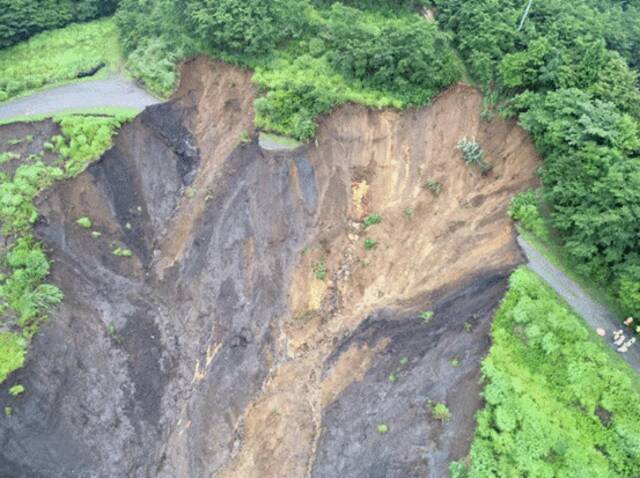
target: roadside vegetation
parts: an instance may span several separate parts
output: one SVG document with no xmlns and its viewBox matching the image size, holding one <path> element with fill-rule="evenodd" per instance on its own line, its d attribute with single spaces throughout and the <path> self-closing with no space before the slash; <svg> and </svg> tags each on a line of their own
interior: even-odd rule
<svg viewBox="0 0 640 478">
<path fill-rule="evenodd" d="M 550 222 L 578 271 L 600 285 L 610 285 L 628 314 L 640 316 L 640 133 L 640 91 L 638 87 L 637 69 L 640 65 L 640 3 L 582 0 L 571 2 L 556 0 L 535 1 L 521 31 L 517 28 L 524 10 L 523 2 L 516 0 L 497 2 L 486 0 L 433 0 L 438 8 L 437 21 L 453 33 L 453 42 L 466 64 L 471 78 L 484 88 L 489 107 L 507 116 L 515 116 L 532 135 L 544 160 L 541 172 L 543 197 L 549 209 Z M 534 227 L 540 232 L 539 222 Z"/>
<path fill-rule="evenodd" d="M 112 138 L 122 123 L 128 120 L 130 116 L 83 116 L 66 114 L 53 119 L 60 124 L 61 135 L 53 137 L 45 146 L 58 154 L 58 160 L 52 163 L 42 160 L 45 151 L 30 160 L 24 158 L 12 174 L 0 173 L 0 221 L 3 235 L 8 244 L 0 258 L 0 384 L 13 371 L 23 366 L 30 340 L 47 318 L 48 312 L 62 301 L 63 295 L 59 288 L 47 282 L 51 264 L 41 243 L 34 237 L 32 228 L 40 216 L 33 202 L 40 192 L 57 181 L 71 177 L 84 170 L 89 163 L 99 158 L 102 153 L 110 147 Z M 81 218 L 83 228 L 90 218 Z"/>
<path fill-rule="evenodd" d="M 448 36 L 438 30 L 437 23 L 425 21 L 415 9 L 420 2 L 351 2 L 347 5 L 331 2 L 300 0 L 277 0 L 273 2 L 229 0 L 204 1 L 200 0 L 149 2 L 122 0 L 116 17 L 128 63 L 155 92 L 166 95 L 176 84 L 175 63 L 178 58 L 206 54 L 255 69 L 254 80 L 263 95 L 256 101 L 256 125 L 299 139 L 308 139 L 314 135 L 317 117 L 339 104 L 352 101 L 375 107 L 401 107 L 426 104 L 440 91 L 462 77 L 463 66 L 449 45 Z"/>
<path fill-rule="evenodd" d="M 22 43 L 0 50 L 0 102 L 41 89 L 77 79 L 79 75 L 91 73 L 95 69 L 99 68 L 101 73 L 117 68 L 120 61 L 120 53 L 117 29 L 112 18 L 83 24 L 75 24 L 65 28 L 41 33 Z M 2 20 L 0 15 L 0 25 Z"/>
<path fill-rule="evenodd" d="M 527 268 L 520 268 L 511 277 L 509 290 L 495 317 L 492 330 L 493 344 L 489 355 L 482 364 L 482 371 L 486 384 L 483 394 L 485 406 L 477 415 L 477 428 L 471 450 L 468 470 L 462 463 L 452 464 L 453 477 L 485 478 L 513 476 L 583 476 L 585 470 L 589 470 L 589 476 L 608 477 L 632 477 L 640 474 L 640 384 L 634 371 L 618 356 L 614 354 L 552 290 Z"/>
</svg>

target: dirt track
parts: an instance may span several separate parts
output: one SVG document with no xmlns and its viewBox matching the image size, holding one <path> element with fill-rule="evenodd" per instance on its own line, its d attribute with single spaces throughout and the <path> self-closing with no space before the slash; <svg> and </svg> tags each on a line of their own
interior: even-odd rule
<svg viewBox="0 0 640 478">
<path fill-rule="evenodd" d="M 321 121 L 317 142 L 292 152 L 262 151 L 254 134 L 250 72 L 198 59 L 187 64 L 181 88 L 172 103 L 150 107 L 118 135 L 114 148 L 82 175 L 47 192 L 40 201 L 44 216 L 36 231 L 54 255 L 53 280 L 65 291 L 65 301 L 35 339 L 26 367 L 14 377 L 30 391 L 18 400 L 7 396 L 5 383 L 0 391 L 0 406 L 13 406 L 14 416 L 0 422 L 0 476 L 302 477 L 367 476 L 394 477 L 445 476 L 448 463 L 465 455 L 473 434 L 473 415 L 480 405 L 479 363 L 489 348 L 488 327 L 511 270 L 523 260 L 506 209 L 512 195 L 535 184 L 536 154 L 526 134 L 512 122 L 480 122 L 481 95 L 471 87 L 457 86 L 442 94 L 431 107 L 400 113 L 346 105 Z M 488 178 L 465 166 L 454 144 L 463 136 L 477 138 L 495 169 Z M 445 425 L 431 418 L 427 399 L 447 402 L 454 417 Z M 90 216 L 102 236 L 98 241 L 74 222 L 80 216 Z M 361 220 L 373 211 L 382 215 L 382 222 L 364 231 Z M 130 247 L 135 257 L 128 259 L 111 254 L 115 245 Z M 423 187 L 426 180 L 440 181 L 443 190 L 437 197 Z M 313 276 L 317 262 L 325 263 L 328 275 L 323 281 Z M 435 312 L 429 324 L 418 317 L 425 309 Z M 365 252 L 364 238 L 376 239 L 377 247 Z M 245 130 L 254 136 L 248 145 L 238 141 Z M 375 430 L 382 421 L 391 430 L 382 436 Z"/>
<path fill-rule="evenodd" d="M 0 120 L 21 116 L 32 115 L 52 114 L 76 109 L 104 107 L 125 107 L 141 110 L 150 105 L 158 103 L 159 100 L 132 82 L 119 75 L 112 75 L 107 79 L 75 83 L 47 90 L 0 104 Z"/>
</svg>

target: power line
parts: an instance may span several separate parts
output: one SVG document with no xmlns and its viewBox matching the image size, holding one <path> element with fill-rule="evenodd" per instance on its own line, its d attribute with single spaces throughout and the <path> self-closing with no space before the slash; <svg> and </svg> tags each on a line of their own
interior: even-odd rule
<svg viewBox="0 0 640 478">
<path fill-rule="evenodd" d="M 533 0 L 529 0 L 529 1 L 526 8 L 521 20 L 518 28 L 517 31 L 521 31 L 521 30 L 523 27 L 525 21 L 529 13 L 531 5 Z"/>
</svg>

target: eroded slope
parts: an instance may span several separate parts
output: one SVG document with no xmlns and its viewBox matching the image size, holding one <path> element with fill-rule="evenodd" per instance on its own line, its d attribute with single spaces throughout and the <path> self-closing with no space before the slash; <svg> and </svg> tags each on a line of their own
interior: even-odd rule
<svg viewBox="0 0 640 478">
<path fill-rule="evenodd" d="M 355 106 L 344 106 L 322 121 L 316 141 L 292 152 L 263 152 L 255 140 L 242 144 L 243 132 L 253 133 L 252 89 L 249 72 L 198 59 L 186 65 L 182 88 L 169 104 L 150 107 L 118 136 L 114 148 L 82 175 L 47 192 L 41 200 L 44 217 L 37 229 L 54 256 L 53 279 L 65 292 L 65 301 L 35 340 L 26 367 L 16 375 L 28 391 L 18 402 L 1 389 L 2 402 L 11 402 L 15 415 L 0 422 L 0 472 L 12 476 L 280 476 L 443 476 L 449 460 L 465 456 L 472 435 L 474 411 L 479 407 L 479 359 L 487 352 L 489 319 L 505 288 L 505 276 L 521 259 L 506 212 L 510 196 L 534 183 L 536 155 L 526 135 L 513 124 L 499 120 L 479 122 L 480 94 L 464 85 L 447 90 L 431 107 L 404 113 L 374 112 Z M 495 169 L 486 177 L 464 165 L 454 145 L 464 136 L 477 138 Z M 446 425 L 433 419 L 425 400 L 446 402 L 454 415 Z M 89 216 L 102 235 L 97 239 L 74 223 L 80 216 Z M 372 211 L 381 214 L 383 221 L 364 232 L 360 221 Z M 437 196 L 422 187 L 427 180 L 441 182 L 442 192 Z M 324 281 L 314 277 L 314 266 L 323 261 L 328 271 Z M 115 246 L 132 250 L 132 258 L 114 256 Z M 375 249 L 364 251 L 364 237 L 377 240 Z M 426 309 L 435 315 L 428 324 L 418 317 Z M 375 428 L 386 423 L 390 431 L 382 436 Z"/>
</svg>

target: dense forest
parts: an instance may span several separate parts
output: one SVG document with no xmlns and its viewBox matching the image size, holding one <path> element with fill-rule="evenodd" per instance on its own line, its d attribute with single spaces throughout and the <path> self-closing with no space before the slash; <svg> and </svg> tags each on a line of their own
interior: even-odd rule
<svg viewBox="0 0 640 478">
<path fill-rule="evenodd" d="M 119 0 L 0 0 L 0 48 L 4 48 L 24 40 L 41 31 L 58 28 L 74 22 L 82 22 L 112 14 L 117 6 Z"/>
</svg>

